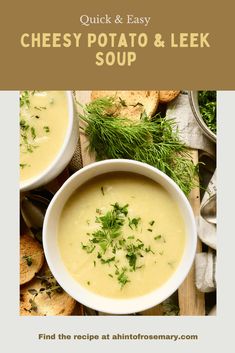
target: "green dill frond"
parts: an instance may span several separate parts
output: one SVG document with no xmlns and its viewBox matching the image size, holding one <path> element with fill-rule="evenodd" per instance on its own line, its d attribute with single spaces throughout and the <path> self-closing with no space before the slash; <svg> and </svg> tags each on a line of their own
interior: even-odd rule
<svg viewBox="0 0 235 353">
<path fill-rule="evenodd" d="M 126 118 L 115 116 L 115 104 L 113 98 L 104 98 L 95 100 L 84 107 L 84 113 L 79 116 L 86 124 L 84 131 L 89 141 L 89 150 L 96 153 L 97 160 L 110 159 L 131 159 L 146 163 L 155 167 L 165 173 L 176 182 L 187 196 L 197 184 L 198 169 L 191 159 L 186 145 L 180 139 L 178 130 L 175 128 L 175 124 L 173 120 L 168 120 L 157 115 L 154 118 L 146 117 L 138 122 L 134 122 Z"/>
</svg>

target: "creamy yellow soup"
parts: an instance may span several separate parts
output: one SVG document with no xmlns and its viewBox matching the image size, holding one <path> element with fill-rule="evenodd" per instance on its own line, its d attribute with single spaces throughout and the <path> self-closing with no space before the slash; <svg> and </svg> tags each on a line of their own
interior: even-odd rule
<svg viewBox="0 0 235 353">
<path fill-rule="evenodd" d="M 43 172 L 53 161 L 61 148 L 64 141 L 69 119 L 66 92 L 62 91 L 22 91 L 20 94 L 20 181 L 24 181 L 28 179 L 36 176 Z"/>
<path fill-rule="evenodd" d="M 78 189 L 69 199 L 62 210 L 58 230 L 58 243 L 63 262 L 71 275 L 83 286 L 100 295 L 115 298 L 129 298 L 144 295 L 156 289 L 166 282 L 175 271 L 181 260 L 185 245 L 185 227 L 183 219 L 176 203 L 164 188 L 150 179 L 133 173 L 108 173 L 91 180 Z"/>
</svg>

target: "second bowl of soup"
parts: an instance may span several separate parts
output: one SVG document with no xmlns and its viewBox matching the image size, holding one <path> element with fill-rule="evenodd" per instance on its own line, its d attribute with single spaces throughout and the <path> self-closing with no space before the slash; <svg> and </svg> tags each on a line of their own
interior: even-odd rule
<svg viewBox="0 0 235 353">
<path fill-rule="evenodd" d="M 74 113 L 72 95 L 70 91 L 22 91 L 20 94 L 20 187 L 21 191 L 29 190 L 45 184 L 57 176 L 65 167 L 72 157 L 76 147 L 78 136 L 78 130 L 77 121 Z"/>
</svg>

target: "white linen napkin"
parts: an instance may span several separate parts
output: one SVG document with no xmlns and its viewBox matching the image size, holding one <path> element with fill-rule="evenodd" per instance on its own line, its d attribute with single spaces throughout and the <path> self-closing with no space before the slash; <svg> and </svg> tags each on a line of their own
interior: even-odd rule
<svg viewBox="0 0 235 353">
<path fill-rule="evenodd" d="M 210 155 L 215 158 L 215 146 L 203 133 L 196 120 L 193 115 L 189 101 L 187 92 L 182 92 L 175 100 L 168 104 L 167 111 L 167 118 L 175 119 L 181 135 L 181 138 L 189 148 L 196 149 L 207 152 Z M 196 274 L 195 282 L 198 289 L 203 292 L 210 292 L 216 289 L 215 271 L 216 255 L 210 248 L 216 249 L 216 226 L 208 222 L 200 216 L 197 219 L 197 225 L 198 235 L 202 242 L 209 247 L 208 252 L 198 253 L 195 260 Z M 216 170 L 212 177 L 201 201 L 201 205 L 203 205 L 210 195 L 216 193 Z"/>
</svg>

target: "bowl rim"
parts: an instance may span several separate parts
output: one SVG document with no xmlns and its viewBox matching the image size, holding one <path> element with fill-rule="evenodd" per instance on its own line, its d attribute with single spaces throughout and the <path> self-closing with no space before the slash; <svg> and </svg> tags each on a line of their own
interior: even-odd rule
<svg viewBox="0 0 235 353">
<path fill-rule="evenodd" d="M 43 181 L 50 173 L 55 167 L 61 159 L 68 145 L 73 131 L 74 111 L 73 100 L 72 91 L 63 91 L 66 93 L 66 97 L 68 105 L 68 118 L 69 116 L 67 130 L 62 144 L 54 159 L 52 161 L 41 173 L 24 181 L 20 182 L 20 192 L 31 190 L 42 185 L 43 185 Z M 49 181 L 54 178 L 54 174 L 51 179 L 47 181 Z"/>
<path fill-rule="evenodd" d="M 204 121 L 200 112 L 197 108 L 195 104 L 194 95 L 195 92 L 197 93 L 197 98 L 199 90 L 196 91 L 189 91 L 188 90 L 188 95 L 191 108 L 194 116 L 201 129 L 202 129 L 204 133 L 209 139 L 215 143 L 217 139 L 217 135 L 211 131 Z"/>
<path fill-rule="evenodd" d="M 164 173 L 156 168 L 144 163 L 132 160 L 124 159 L 113 159 L 93 163 L 84 167 L 75 173 L 69 178 L 66 181 L 54 196 L 47 210 L 44 221 L 43 228 L 43 245 L 45 256 L 51 271 L 57 281 L 66 292 L 77 301 L 86 306 L 98 311 L 110 314 L 128 314 L 146 310 L 159 304 L 175 292 L 183 282 L 191 268 L 196 253 L 197 235 L 195 218 L 190 203 L 182 191 L 175 182 Z M 158 174 L 159 178 L 170 184 L 183 203 L 188 213 L 188 218 L 191 228 L 190 244 L 186 261 L 186 265 L 182 266 L 181 261 L 172 276 L 160 287 L 144 295 L 127 299 L 113 298 L 106 297 L 95 293 L 79 284 L 66 269 L 67 273 L 67 279 L 62 278 L 61 274 L 51 257 L 51 251 L 55 251 L 49 247 L 48 240 L 49 236 L 48 225 L 49 219 L 54 206 L 62 193 L 66 192 L 67 187 L 83 174 L 97 167 L 104 166 L 111 163 L 114 164 L 126 164 L 150 170 L 155 173 Z M 90 297 L 99 301 L 101 297 L 105 303 L 101 305 L 91 301 Z M 75 189 L 73 190 L 62 204 L 62 210 L 70 196 L 74 193 Z M 59 247 L 58 251 L 61 263 L 65 269 L 66 268 L 61 257 Z M 166 290 L 165 288 L 168 283 L 172 282 L 170 289 Z M 154 300 L 157 291 L 161 299 Z M 77 291 L 72 289 L 74 282 L 76 283 Z M 94 176 L 84 181 L 78 188 L 82 186 L 86 181 L 91 180 Z M 57 238 L 57 233 L 55 230 L 52 235 Z M 103 171 L 100 175 L 110 173 Z M 133 173 L 141 174 L 133 169 Z M 78 291 L 82 289 L 82 294 Z M 182 259 L 185 255 L 183 253 Z M 143 175 L 147 177 L 145 173 Z"/>
</svg>

